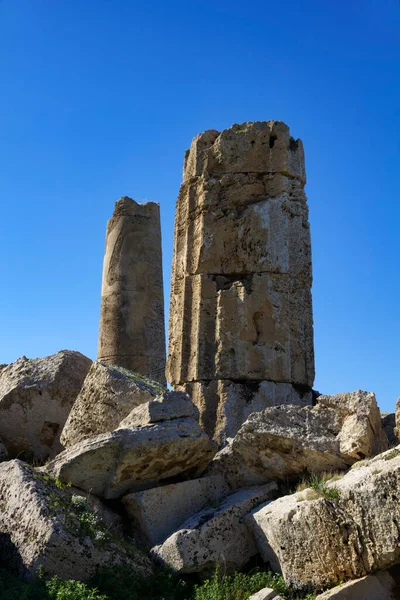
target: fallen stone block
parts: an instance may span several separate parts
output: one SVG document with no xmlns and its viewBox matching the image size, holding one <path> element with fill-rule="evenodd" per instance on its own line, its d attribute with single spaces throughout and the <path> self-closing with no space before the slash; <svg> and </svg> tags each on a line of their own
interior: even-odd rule
<svg viewBox="0 0 400 600">
<path fill-rule="evenodd" d="M 151 563 L 145 555 L 137 549 L 133 543 L 114 534 L 98 514 L 94 513 L 84 498 L 72 494 L 46 474 L 38 471 L 18 460 L 13 460 L 0 465 L 0 523 L 1 557 L 7 564 L 9 568 L 17 572 L 22 578 L 31 578 L 37 575 L 41 567 L 45 576 L 56 575 L 63 579 L 75 579 L 87 581 L 100 569 L 124 564 L 145 576 L 151 575 L 152 571 Z"/>
<path fill-rule="evenodd" d="M 224 501 L 218 508 L 209 508 L 203 510 L 187 521 L 162 544 L 154 547 L 151 552 L 153 559 L 176 572 L 181 573 L 199 573 L 203 575 L 211 575 L 219 565 L 225 572 L 230 573 L 242 568 L 257 551 L 255 544 L 244 522 L 244 517 L 257 505 L 271 498 L 278 487 L 273 483 L 260 487 L 243 489 L 228 497 Z"/>
<path fill-rule="evenodd" d="M 365 577 L 344 583 L 317 596 L 315 600 L 395 600 L 399 597 L 394 594 L 394 589 L 396 585 L 395 580 L 391 577 L 389 573 L 385 572 L 380 572 L 374 575 L 369 575 Z"/>
<path fill-rule="evenodd" d="M 61 440 L 65 447 L 69 447 L 90 437 L 115 430 L 123 419 L 136 407 L 157 397 L 164 389 L 156 382 L 151 382 L 136 374 L 119 367 L 114 367 L 95 361 L 92 365 L 81 390 L 73 406 L 61 435 Z"/>
<path fill-rule="evenodd" d="M 400 516 L 400 445 L 370 460 L 357 464 L 342 478 L 324 485 L 318 491 L 310 489 L 280 498 L 253 511 L 246 521 L 264 560 L 270 563 L 273 569 L 281 571 L 287 583 L 299 589 L 318 590 L 345 580 L 359 578 L 379 570 L 384 570 L 400 562 L 399 528 Z"/>
<path fill-rule="evenodd" d="M 144 544 L 151 546 L 161 543 L 183 523 L 190 517 L 207 507 L 219 505 L 221 498 L 227 494 L 227 488 L 222 478 L 215 476 L 174 483 L 129 494 L 122 499 L 128 514 L 133 524 L 134 537 L 140 537 Z"/>
<path fill-rule="evenodd" d="M 184 479 L 197 477 L 201 475 L 216 452 L 216 446 L 201 429 L 197 422 L 190 418 L 182 418 L 133 429 L 123 429 L 93 437 L 72 446 L 59 455 L 45 467 L 46 471 L 53 474 L 65 483 L 69 483 L 88 492 L 107 499 L 119 498 L 129 491 L 139 490 L 158 486 L 172 478 Z"/>
<path fill-rule="evenodd" d="M 269 408 L 262 412 L 253 413 L 243 425 L 232 442 L 232 448 L 249 470 L 265 478 L 289 479 L 298 477 L 305 472 L 315 472 L 344 470 L 356 461 L 374 455 L 388 447 L 388 441 L 381 424 L 380 416 L 374 394 L 358 391 L 353 393 L 330 396 L 320 396 L 315 407 L 280 406 Z"/>
<path fill-rule="evenodd" d="M 263 589 L 256 593 L 250 596 L 249 600 L 284 600 L 277 593 L 276 591 L 271 588 L 263 588 Z"/>
<path fill-rule="evenodd" d="M 192 382 L 178 387 L 186 390 L 200 411 L 200 423 L 209 436 L 220 444 L 226 443 L 227 439 L 235 436 L 242 425 L 253 412 L 260 412 L 269 407 L 290 404 L 301 406 L 312 405 L 312 392 L 308 390 L 301 390 L 290 384 L 270 381 L 245 381 L 237 382 L 223 379 L 199 382 Z"/>
<path fill-rule="evenodd" d="M 20 455 L 40 461 L 61 451 L 60 435 L 73 404 L 80 391 L 92 361 L 78 352 L 64 350 L 43 358 L 29 359 L 23 356 L 0 371 L 0 437 L 12 458 Z"/>
<path fill-rule="evenodd" d="M 165 393 L 160 396 L 133 409 L 125 419 L 124 418 L 117 428 L 131 428 L 144 426 L 166 420 L 188 417 L 192 417 L 199 420 L 199 412 L 187 394 L 183 392 L 170 391 Z"/>
</svg>

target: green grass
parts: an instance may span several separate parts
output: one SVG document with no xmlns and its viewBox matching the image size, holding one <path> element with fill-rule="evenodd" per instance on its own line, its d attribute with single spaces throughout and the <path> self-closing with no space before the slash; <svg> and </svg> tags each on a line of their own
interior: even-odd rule
<svg viewBox="0 0 400 600">
<path fill-rule="evenodd" d="M 328 488 L 327 481 L 336 481 L 341 478 L 341 474 L 324 473 L 319 474 L 311 474 L 309 478 L 302 480 L 297 487 L 296 492 L 305 491 L 304 496 L 300 496 L 296 499 L 299 501 L 312 500 L 317 499 L 322 497 L 332 501 L 339 499 L 339 491 L 336 487 L 331 485 Z"/>
<path fill-rule="evenodd" d="M 54 577 L 46 582 L 42 576 L 30 583 L 23 583 L 3 569 L 0 569 L 0 600 L 247 600 L 253 594 L 265 587 L 271 587 L 286 600 L 315 600 L 315 594 L 300 595 L 292 591 L 285 583 L 282 576 L 269 572 L 254 571 L 248 574 L 220 575 L 218 570 L 212 578 L 196 585 L 173 574 L 160 570 L 152 577 L 143 578 L 126 568 L 122 567 L 106 571 L 97 576 L 90 585 L 71 580 L 64 581 Z"/>
</svg>

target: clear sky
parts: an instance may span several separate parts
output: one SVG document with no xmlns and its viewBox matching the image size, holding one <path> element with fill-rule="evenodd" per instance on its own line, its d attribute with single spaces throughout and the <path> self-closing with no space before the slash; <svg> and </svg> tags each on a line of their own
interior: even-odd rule
<svg viewBox="0 0 400 600">
<path fill-rule="evenodd" d="M 96 354 L 105 227 L 117 198 L 127 194 L 138 201 L 154 200 L 161 204 L 163 236 L 165 291 L 168 300 L 175 202 L 180 183 L 184 151 L 194 135 L 208 128 L 222 129 L 243 121 L 276 119 L 285 121 L 305 145 L 313 251 L 316 370 L 315 388 L 325 393 L 363 389 L 375 392 L 382 410 L 392 410 L 400 393 L 400 262 L 399 239 L 400 217 L 400 5 L 398 0 L 289 0 L 285 2 L 221 0 L 0 0 L 0 253 L 1 292 L 0 297 L 0 363 L 13 361 L 22 354 L 32 357 L 46 355 L 64 348 L 77 349 L 94 359 Z"/>
</svg>

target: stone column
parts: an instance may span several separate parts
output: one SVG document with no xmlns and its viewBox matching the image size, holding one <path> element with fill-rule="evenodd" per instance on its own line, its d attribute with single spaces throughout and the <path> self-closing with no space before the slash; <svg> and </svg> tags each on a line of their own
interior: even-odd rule
<svg viewBox="0 0 400 600">
<path fill-rule="evenodd" d="M 105 363 L 120 366 L 165 384 L 165 335 L 160 214 L 159 204 L 151 202 L 142 205 L 127 197 L 124 197 L 115 203 L 114 213 L 107 226 L 106 243 L 103 272 L 98 359 Z"/>
<path fill-rule="evenodd" d="M 277 121 L 236 124 L 223 132 L 209 130 L 196 137 L 185 156 L 183 181 L 177 202 L 169 327 L 169 350 L 166 379 L 177 388 L 187 390 L 200 410 L 202 423 L 210 435 L 221 442 L 234 435 L 250 413 L 277 404 L 311 404 L 314 378 L 311 248 L 307 201 L 304 191 L 306 178 L 302 142 L 291 138 L 287 125 Z"/>
</svg>

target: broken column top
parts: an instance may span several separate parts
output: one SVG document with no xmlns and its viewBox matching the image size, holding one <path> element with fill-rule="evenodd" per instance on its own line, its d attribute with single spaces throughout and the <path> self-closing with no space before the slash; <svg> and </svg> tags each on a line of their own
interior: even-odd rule
<svg viewBox="0 0 400 600">
<path fill-rule="evenodd" d="M 208 130 L 200 134 L 193 139 L 190 149 L 186 152 L 185 157 L 183 177 L 184 182 L 207 173 L 219 176 L 230 173 L 260 173 L 271 174 L 278 173 L 297 180 L 305 185 L 306 178 L 303 146 L 301 140 L 291 137 L 289 127 L 281 121 L 264 121 L 260 122 L 248 122 L 233 125 L 224 131 Z"/>
<path fill-rule="evenodd" d="M 116 200 L 113 216 L 134 216 L 138 215 L 151 217 L 153 213 L 158 213 L 159 209 L 159 203 L 152 202 L 140 203 L 137 202 L 133 199 L 127 196 L 123 196 L 117 202 Z"/>
</svg>

